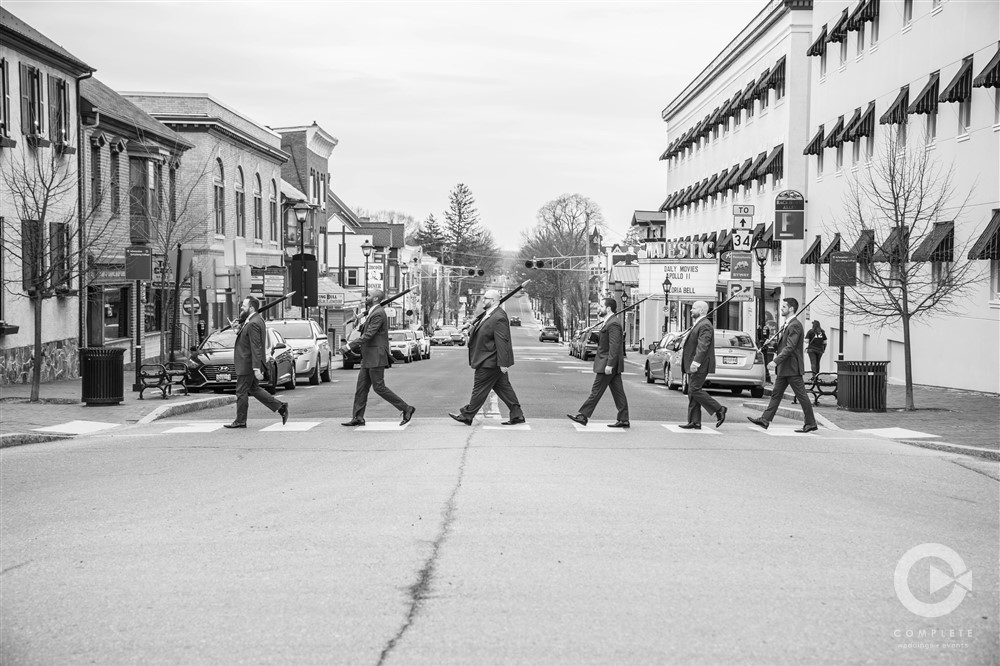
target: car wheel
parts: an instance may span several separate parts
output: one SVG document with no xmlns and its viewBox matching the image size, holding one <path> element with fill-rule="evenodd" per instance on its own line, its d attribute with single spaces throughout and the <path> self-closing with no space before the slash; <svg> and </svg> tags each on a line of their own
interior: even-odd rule
<svg viewBox="0 0 1000 666">
<path fill-rule="evenodd" d="M 411 361 L 411 357 L 409 353 L 408 352 L 404 359 L 403 358 L 404 363 L 409 364 Z"/>
<path fill-rule="evenodd" d="M 645 366 L 645 375 L 646 383 L 651 384 L 655 382 L 655 380 L 652 375 L 650 369 L 648 361 Z"/>
<path fill-rule="evenodd" d="M 290 377 L 289 381 L 282 385 L 284 389 L 288 390 L 292 390 L 296 389 L 297 385 L 296 373 L 293 365 L 290 371 Z"/>
<path fill-rule="evenodd" d="M 740 396 L 742 393 L 743 389 L 740 387 L 732 387 L 730 390 L 732 395 L 735 396 Z"/>
<path fill-rule="evenodd" d="M 309 377 L 309 385 L 318 385 L 320 382 L 320 372 L 319 363 L 320 359 L 318 355 L 317 356 L 316 365 L 313 372 Z"/>
<path fill-rule="evenodd" d="M 750 389 L 752 398 L 762 398 L 764 395 L 764 387 L 753 387 Z"/>
<path fill-rule="evenodd" d="M 332 359 L 329 359 L 326 368 L 320 375 L 322 381 L 327 383 L 332 381 L 331 373 Z"/>
</svg>

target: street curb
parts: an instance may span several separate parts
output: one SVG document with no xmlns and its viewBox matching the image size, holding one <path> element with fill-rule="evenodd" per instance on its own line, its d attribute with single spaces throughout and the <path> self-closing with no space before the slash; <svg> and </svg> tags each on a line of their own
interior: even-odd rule
<svg viewBox="0 0 1000 666">
<path fill-rule="evenodd" d="M 236 402 L 236 395 L 224 395 L 198 399 L 172 404 L 167 404 L 157 408 L 139 420 L 137 424 L 142 425 L 166 418 L 190 412 L 230 405 Z"/>
<path fill-rule="evenodd" d="M 29 444 L 42 443 L 67 439 L 71 439 L 72 435 L 64 435 L 40 433 L 7 433 L 5 434 L 0 434 L 0 448 L 5 448 Z"/>
<path fill-rule="evenodd" d="M 947 443 L 922 440 L 892 440 L 903 444 L 950 453 L 972 456 L 992 461 L 1000 461 L 1000 451 Z"/>
<path fill-rule="evenodd" d="M 804 416 L 802 410 L 790 407 L 778 406 L 776 415 L 795 420 L 803 420 Z M 814 410 L 814 416 L 819 424 L 828 429 L 838 431 L 843 429 L 830 421 L 821 414 Z M 741 405 L 747 408 L 751 408 L 761 412 L 765 410 L 767 405 L 763 403 L 745 402 Z"/>
</svg>

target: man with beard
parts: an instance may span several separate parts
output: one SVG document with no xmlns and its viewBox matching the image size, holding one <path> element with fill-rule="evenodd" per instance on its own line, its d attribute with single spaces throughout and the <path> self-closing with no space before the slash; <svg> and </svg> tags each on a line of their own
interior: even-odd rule
<svg viewBox="0 0 1000 666">
<path fill-rule="evenodd" d="M 509 323 L 506 312 L 499 306 L 500 294 L 496 289 L 488 289 L 483 296 L 483 307 L 485 312 L 475 325 L 471 327 L 468 345 L 470 366 L 475 370 L 473 390 L 469 403 L 457 414 L 449 413 L 449 417 L 471 427 L 474 418 L 485 402 L 492 389 L 509 409 L 509 418 L 501 425 L 514 425 L 526 422 L 517 397 L 509 381 L 508 370 L 514 363 Z"/>
<path fill-rule="evenodd" d="M 617 411 L 617 421 L 607 427 L 628 429 L 630 425 L 627 398 L 624 391 L 621 374 L 624 369 L 624 360 L 623 331 L 621 323 L 616 315 L 617 301 L 609 296 L 603 302 L 598 316 L 606 318 L 601 326 L 598 346 L 593 365 L 595 377 L 591 393 L 576 415 L 566 415 L 572 420 L 582 425 L 586 425 L 605 391 L 610 387 Z"/>
<path fill-rule="evenodd" d="M 246 424 L 249 396 L 252 395 L 273 412 L 278 412 L 284 425 L 288 418 L 288 404 L 276 399 L 258 384 L 263 379 L 266 327 L 263 319 L 257 312 L 261 304 L 257 298 L 250 296 L 243 300 L 234 348 L 234 361 L 237 377 L 237 414 L 234 422 L 224 426 L 228 428 L 246 428 Z"/>
<path fill-rule="evenodd" d="M 367 316 L 365 320 L 359 327 L 361 334 L 359 338 L 343 345 L 342 351 L 360 351 L 361 361 L 356 388 L 352 419 L 341 425 L 348 426 L 364 426 L 368 395 L 371 388 L 381 397 L 403 413 L 400 425 L 408 424 L 416 409 L 409 405 L 385 385 L 384 372 L 391 362 L 391 354 L 388 335 L 388 322 L 384 309 L 380 303 L 384 296 L 384 291 L 376 289 L 366 298 Z"/>
</svg>

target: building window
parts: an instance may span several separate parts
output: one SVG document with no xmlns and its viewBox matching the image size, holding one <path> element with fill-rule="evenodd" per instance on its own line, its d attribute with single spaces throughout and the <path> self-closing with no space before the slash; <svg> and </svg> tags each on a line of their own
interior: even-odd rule
<svg viewBox="0 0 1000 666">
<path fill-rule="evenodd" d="M 244 179 L 243 172 L 241 167 L 237 167 L 235 183 L 235 195 L 236 237 L 246 237 L 245 205 L 245 200 Z"/>
<path fill-rule="evenodd" d="M 896 145 L 897 152 L 901 152 L 905 149 L 907 141 L 907 128 L 908 124 L 906 119 L 905 121 L 898 123 L 896 131 Z"/>
<path fill-rule="evenodd" d="M 176 174 L 177 170 L 176 165 L 172 164 L 169 168 L 169 180 L 168 209 L 169 220 L 171 223 L 175 223 L 177 214 L 176 205 L 177 184 L 176 179 Z"/>
<path fill-rule="evenodd" d="M 224 173 L 223 167 L 221 159 L 217 159 L 214 175 L 214 203 L 215 231 L 217 235 L 225 235 L 225 209 L 224 204 L 225 200 Z"/>
<path fill-rule="evenodd" d="M 951 275 L 952 269 L 952 262 L 931 262 L 931 274 L 933 284 L 937 287 L 946 282 Z"/>
<path fill-rule="evenodd" d="M 277 200 L 277 190 L 275 181 L 272 179 L 270 186 L 269 206 L 270 228 L 270 240 L 275 241 L 279 240 L 278 225 L 278 214 L 277 209 L 278 205 Z"/>
<path fill-rule="evenodd" d="M 841 67 L 845 66 L 848 59 L 848 40 L 845 35 L 840 42 L 840 65 Z"/>
<path fill-rule="evenodd" d="M 738 128 L 741 122 L 742 113 L 742 109 L 736 109 L 733 118 L 733 128 L 734 130 Z"/>
<path fill-rule="evenodd" d="M 827 51 L 828 50 L 824 49 L 820 57 L 820 77 L 823 78 L 826 76 L 827 68 Z"/>
<path fill-rule="evenodd" d="M 311 204 L 315 201 L 315 171 L 312 169 L 310 169 L 308 184 L 308 199 Z"/>
<path fill-rule="evenodd" d="M 927 145 L 933 145 L 936 139 L 937 121 L 937 110 L 935 106 L 933 109 L 926 114 L 925 127 L 925 140 Z"/>
<path fill-rule="evenodd" d="M 41 287 L 45 269 L 44 234 L 41 223 L 36 220 L 21 220 L 22 262 L 22 286 L 25 291 L 32 292 Z"/>
<path fill-rule="evenodd" d="M 820 177 L 823 175 L 824 167 L 824 154 L 823 149 L 819 149 L 821 150 L 817 153 L 817 176 Z"/>
<path fill-rule="evenodd" d="M 44 132 L 44 97 L 41 72 L 37 68 L 21 63 L 20 70 L 21 126 L 23 135 L 41 137 Z"/>
<path fill-rule="evenodd" d="M 769 89 L 765 89 L 760 97 L 760 106 L 762 114 L 768 107 L 769 101 L 770 91 Z"/>
<path fill-rule="evenodd" d="M 755 103 L 752 98 L 746 106 L 747 116 L 747 121 L 751 120 L 754 116 L 755 108 Z"/>
<path fill-rule="evenodd" d="M 152 186 L 150 189 L 150 200 L 153 212 L 152 218 L 158 221 L 162 219 L 163 199 L 163 171 L 161 163 L 154 163 L 150 161 L 149 164 L 152 171 Z"/>
<path fill-rule="evenodd" d="M 93 145 L 91 149 L 91 205 L 92 209 L 96 209 L 100 206 L 102 197 L 101 194 L 102 187 L 101 160 L 101 150 L 99 145 Z"/>
<path fill-rule="evenodd" d="M 135 242 L 148 242 L 151 238 L 151 226 L 150 221 L 158 195 L 156 188 L 157 183 L 152 162 L 141 158 L 129 158 L 129 165 L 130 174 L 129 183 L 129 200 L 130 228 L 131 240 Z"/>
<path fill-rule="evenodd" d="M 168 291 L 165 289 L 157 288 L 147 283 L 146 288 L 146 298 L 143 323 L 145 333 L 160 332 L 168 329 L 164 320 L 164 315 L 167 309 L 168 303 Z"/>
<path fill-rule="evenodd" d="M 10 108 L 10 88 L 9 63 L 6 58 L 0 58 L 0 137 L 8 138 L 10 134 L 11 115 Z"/>
<path fill-rule="evenodd" d="M 871 163 L 874 153 L 874 147 L 875 141 L 874 130 L 865 138 L 865 149 L 866 163 Z"/>
<path fill-rule="evenodd" d="M 857 31 L 857 55 L 862 56 L 864 52 L 865 46 L 865 24 L 861 23 Z"/>
<path fill-rule="evenodd" d="M 262 202 L 262 186 L 259 174 L 255 174 L 254 181 L 254 238 L 260 241 L 263 237 L 263 225 Z"/>
<path fill-rule="evenodd" d="M 913 0 L 904 0 L 903 7 L 903 21 L 904 27 L 909 25 L 912 21 L 913 11 Z"/>
<path fill-rule="evenodd" d="M 860 162 L 861 148 L 861 137 L 856 137 L 852 143 L 852 164 L 857 164 Z"/>
<path fill-rule="evenodd" d="M 971 124 L 971 94 L 959 102 L 958 111 L 958 135 L 967 135 Z"/>
<path fill-rule="evenodd" d="M 836 171 L 841 171 L 843 166 L 843 161 L 844 153 L 843 144 L 839 143 L 836 147 Z"/>
<path fill-rule="evenodd" d="M 878 41 L 879 37 L 879 28 L 880 18 L 878 14 L 877 14 L 872 18 L 871 23 L 870 45 L 873 49 L 875 47 Z"/>
<path fill-rule="evenodd" d="M 358 286 L 358 269 L 354 268 L 348 268 L 346 272 L 347 282 L 347 286 Z"/>
<path fill-rule="evenodd" d="M 783 98 L 785 94 L 785 76 L 781 76 L 774 89 L 775 91 L 775 102 Z"/>
<path fill-rule="evenodd" d="M 323 174 L 321 177 L 321 184 L 322 188 L 320 202 L 321 210 L 326 211 L 326 193 L 327 187 L 328 174 Z"/>
<path fill-rule="evenodd" d="M 120 166 L 119 151 L 112 149 L 110 156 L 110 171 L 109 178 L 111 202 L 111 212 L 114 217 L 120 214 Z"/>
<path fill-rule="evenodd" d="M 69 228 L 67 223 L 49 223 L 49 271 L 51 287 L 57 289 L 69 289 Z"/>
<path fill-rule="evenodd" d="M 780 264 L 782 257 L 782 241 L 772 241 L 771 264 Z"/>
<path fill-rule="evenodd" d="M 996 301 L 1000 299 L 1000 260 L 995 259 L 990 261 L 990 300 Z"/>
<path fill-rule="evenodd" d="M 48 89 L 50 137 L 51 141 L 57 145 L 64 146 L 68 144 L 70 139 L 70 120 L 69 87 L 65 79 L 48 75 Z"/>
</svg>

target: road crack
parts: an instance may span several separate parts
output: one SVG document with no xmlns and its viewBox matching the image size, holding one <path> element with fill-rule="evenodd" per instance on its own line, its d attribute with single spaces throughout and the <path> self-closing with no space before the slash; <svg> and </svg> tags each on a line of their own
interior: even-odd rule
<svg viewBox="0 0 1000 666">
<path fill-rule="evenodd" d="M 416 582 L 407 588 L 409 599 L 409 608 L 404 621 L 394 636 L 387 642 L 378 659 L 377 666 L 385 664 L 393 651 L 413 624 L 425 602 L 429 598 L 439 556 L 441 549 L 449 534 L 455 517 L 456 497 L 462 485 L 467 456 L 475 432 L 468 435 L 461 457 L 457 480 L 445 504 L 442 514 L 442 521 L 440 530 L 432 545 L 431 551 L 423 566 L 418 573 Z"/>
</svg>

